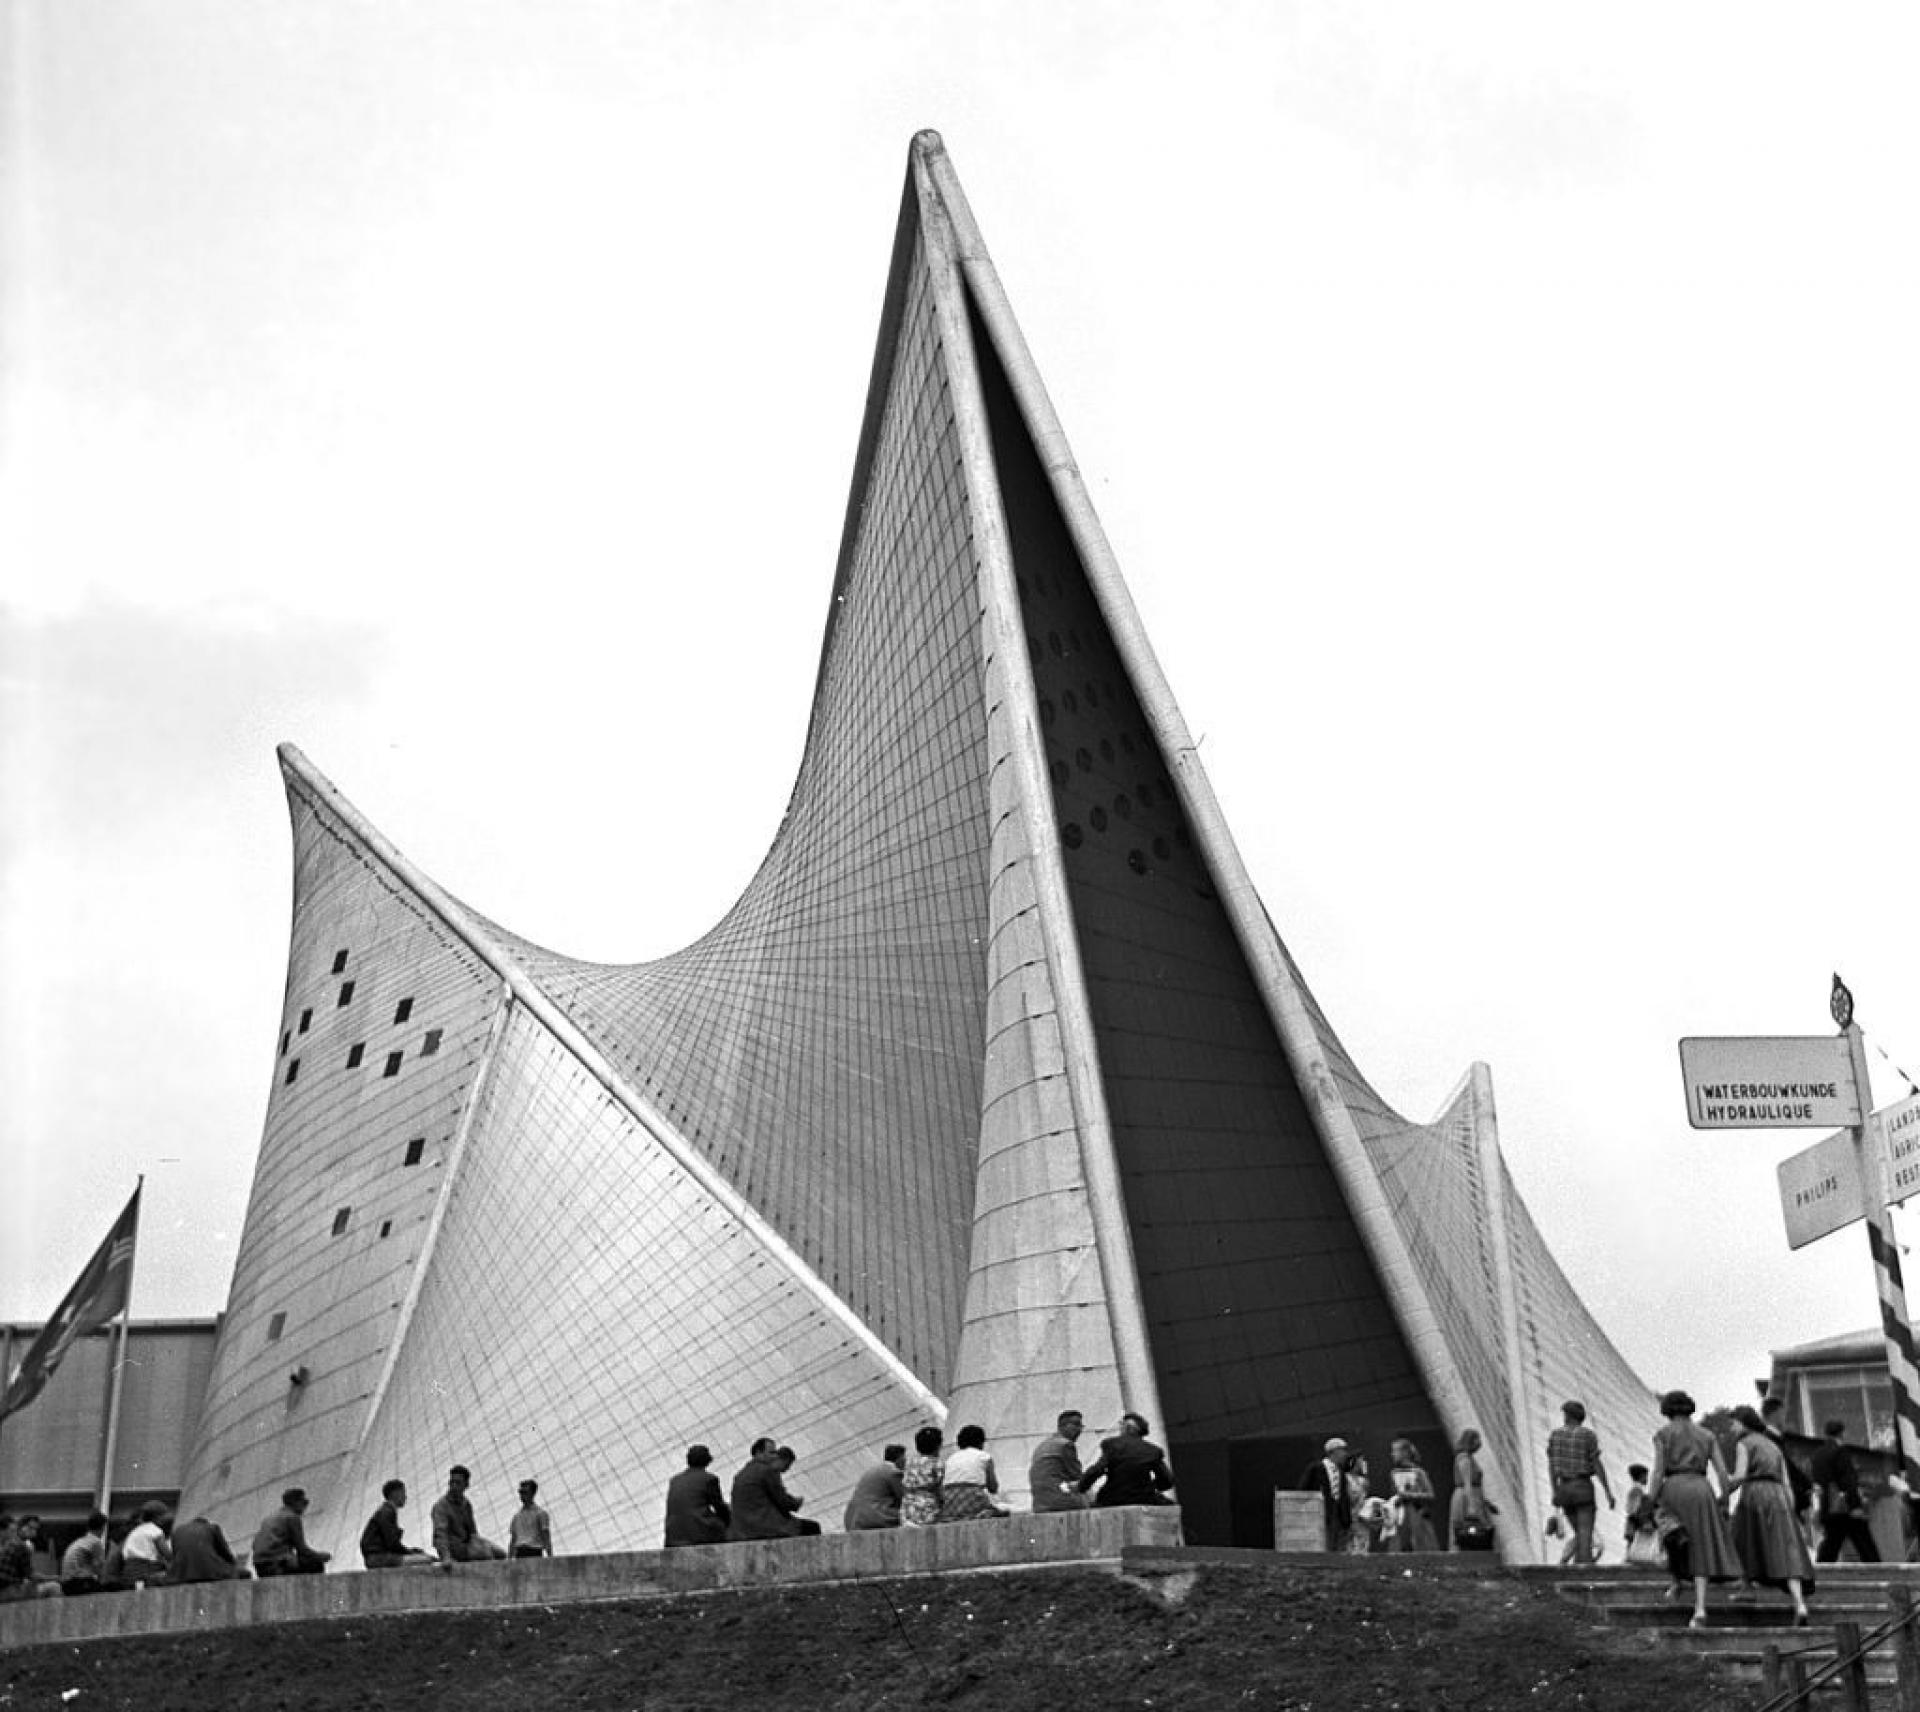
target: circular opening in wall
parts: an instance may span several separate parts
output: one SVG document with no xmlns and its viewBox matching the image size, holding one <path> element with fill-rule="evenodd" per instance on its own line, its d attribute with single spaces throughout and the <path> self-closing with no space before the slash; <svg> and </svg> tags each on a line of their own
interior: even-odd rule
<svg viewBox="0 0 1920 1712">
<path fill-rule="evenodd" d="M 1050 775 L 1056 789 L 1063 791 L 1069 782 L 1070 774 L 1068 766 L 1063 760 L 1054 760 L 1050 766 Z"/>
<path fill-rule="evenodd" d="M 1136 848 L 1129 851 L 1126 859 L 1128 867 L 1137 874 L 1144 875 L 1148 870 L 1148 864 L 1144 854 L 1140 849 Z"/>
<path fill-rule="evenodd" d="M 1082 747 L 1076 750 L 1075 760 L 1082 771 L 1090 771 L 1092 764 L 1092 755 L 1088 749 Z"/>
<path fill-rule="evenodd" d="M 1061 835 L 1062 843 L 1070 849 L 1078 849 L 1083 842 L 1083 832 L 1077 823 L 1068 823 L 1062 828 Z"/>
<path fill-rule="evenodd" d="M 1103 832 L 1107 829 L 1108 817 L 1105 810 L 1098 806 L 1094 806 L 1090 812 L 1089 817 L 1090 823 L 1096 832 Z"/>
</svg>

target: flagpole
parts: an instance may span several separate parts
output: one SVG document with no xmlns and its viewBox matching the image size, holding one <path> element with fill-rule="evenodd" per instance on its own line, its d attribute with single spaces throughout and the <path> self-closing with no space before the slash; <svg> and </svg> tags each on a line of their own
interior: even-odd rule
<svg viewBox="0 0 1920 1712">
<path fill-rule="evenodd" d="M 136 1207 L 128 1265 L 127 1285 L 116 1338 L 116 1352 L 111 1364 L 107 1426 L 96 1508 L 110 1513 L 113 1482 L 113 1471 L 130 1323 L 133 1288 L 133 1273 L 138 1250 L 139 1201 L 144 1182 L 142 1173 L 136 1184 Z"/>
</svg>

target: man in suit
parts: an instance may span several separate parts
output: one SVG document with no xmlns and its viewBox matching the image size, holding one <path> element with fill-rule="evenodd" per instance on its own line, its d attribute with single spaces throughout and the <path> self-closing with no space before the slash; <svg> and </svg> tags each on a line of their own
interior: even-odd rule
<svg viewBox="0 0 1920 1712">
<path fill-rule="evenodd" d="M 1093 1501 L 1095 1507 L 1166 1504 L 1172 1501 L 1163 1496 L 1174 1484 L 1163 1449 L 1150 1440 L 1148 1420 L 1135 1412 L 1123 1413 L 1116 1434 L 1102 1441 L 1100 1459 L 1079 1478 L 1078 1487 L 1083 1494 L 1099 1483 L 1101 1489 Z"/>
<path fill-rule="evenodd" d="M 1353 1454 L 1344 1438 L 1332 1437 L 1325 1442 L 1322 1458 L 1310 1465 L 1299 1481 L 1299 1489 L 1321 1493 L 1323 1501 L 1324 1549 L 1330 1552 L 1344 1552 L 1351 1531 L 1353 1514 L 1347 1473 Z"/>
<path fill-rule="evenodd" d="M 732 1540 L 772 1539 L 797 1536 L 805 1530 L 796 1515 L 802 1501 L 788 1492 L 782 1478 L 782 1460 L 776 1440 L 764 1437 L 754 1441 L 749 1460 L 734 1477 L 731 1496 L 732 1516 L 727 1537 Z"/>
<path fill-rule="evenodd" d="M 1820 1563 L 1836 1562 L 1845 1544 L 1852 1543 L 1861 1563 L 1876 1563 L 1882 1560 L 1868 1523 L 1866 1503 L 1860 1491 L 1856 1464 L 1844 1442 L 1845 1422 L 1837 1419 L 1824 1423 L 1825 1443 L 1814 1453 L 1810 1473 L 1819 1501 L 1822 1536 L 1816 1556 Z"/>
<path fill-rule="evenodd" d="M 716 1476 L 709 1471 L 713 1453 L 703 1444 L 694 1444 L 686 1451 L 686 1467 L 670 1479 L 666 1501 L 664 1545 L 675 1547 L 723 1542 L 727 1538 L 731 1512 Z"/>
<path fill-rule="evenodd" d="M 219 1526 L 202 1515 L 177 1523 L 172 1532 L 173 1557 L 169 1578 L 172 1583 L 195 1583 L 237 1578 L 246 1574 L 237 1565 L 231 1548 Z"/>
<path fill-rule="evenodd" d="M 1089 1502 L 1078 1488 L 1083 1472 L 1075 1443 L 1085 1428 L 1081 1411 L 1067 1410 L 1058 1415 L 1056 1433 L 1042 1442 L 1035 1451 L 1030 1462 L 1029 1477 L 1032 1510 L 1036 1513 L 1084 1509 Z"/>
</svg>

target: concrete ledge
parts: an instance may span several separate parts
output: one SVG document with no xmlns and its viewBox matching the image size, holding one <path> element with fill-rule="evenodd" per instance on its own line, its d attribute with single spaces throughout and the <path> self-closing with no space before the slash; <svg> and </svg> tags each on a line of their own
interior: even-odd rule
<svg viewBox="0 0 1920 1712">
<path fill-rule="evenodd" d="M 210 1583 L 0 1605 L 0 1648 L 325 1619 L 624 1599 L 665 1598 L 718 1591 L 930 1575 L 996 1568 L 1076 1564 L 1117 1570 L 1128 1548 L 1180 1544 L 1180 1510 L 1172 1506 L 1086 1510 L 913 1528 L 631 1553 L 457 1565 L 447 1570 L 392 1570 Z"/>
</svg>

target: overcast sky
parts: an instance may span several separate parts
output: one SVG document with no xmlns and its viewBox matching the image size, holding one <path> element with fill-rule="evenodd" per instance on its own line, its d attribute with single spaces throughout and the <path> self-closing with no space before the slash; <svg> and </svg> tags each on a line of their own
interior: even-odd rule
<svg viewBox="0 0 1920 1712">
<path fill-rule="evenodd" d="M 1429 1117 L 1475 1058 L 1492 1064 L 1506 1157 L 1560 1261 L 1647 1382 L 1742 1401 L 1774 1348 L 1875 1323 L 1874 1280 L 1860 1229 L 1787 1251 L 1774 1168 L 1816 1133 L 1690 1131 L 1674 1043 L 1685 1034 L 1821 1034 L 1834 969 L 1853 985 L 1884 1104 L 1920 1069 L 1920 901 L 1914 899 L 1920 325 L 1918 14 L 1903 4 L 1216 3 L 351 0 L 0 0 L 0 1148 L 0 1318 L 48 1314 L 143 1171 L 149 1179 L 135 1312 L 209 1316 L 223 1307 L 274 1065 L 289 924 L 290 842 L 273 745 L 291 739 L 425 872 L 487 915 L 562 952 L 624 962 L 681 946 L 723 913 L 773 837 L 800 752 L 910 135 L 942 131 L 1223 807 L 1275 922 L 1362 1068 L 1409 1116 Z"/>
</svg>

